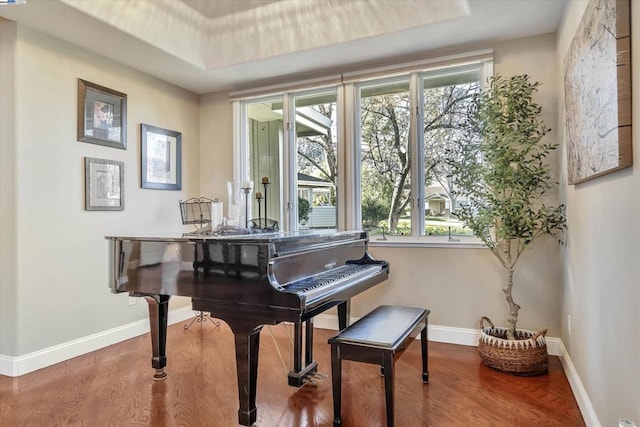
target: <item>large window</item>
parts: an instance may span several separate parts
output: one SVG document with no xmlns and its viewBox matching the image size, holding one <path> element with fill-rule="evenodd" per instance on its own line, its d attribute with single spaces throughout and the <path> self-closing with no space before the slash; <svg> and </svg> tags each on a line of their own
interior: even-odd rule
<svg viewBox="0 0 640 427">
<path fill-rule="evenodd" d="M 465 201 L 457 198 L 444 160 L 465 122 L 470 101 L 492 71 L 492 60 L 488 57 L 478 61 L 416 70 L 385 77 L 361 79 L 353 77 L 323 88 L 300 91 L 284 91 L 271 98 L 236 99 L 234 112 L 247 118 L 236 131 L 236 153 L 246 152 L 250 162 L 237 161 L 238 175 L 259 182 L 267 175 L 271 181 L 268 216 L 281 222 L 281 229 L 288 230 L 323 228 L 366 228 L 372 234 L 390 241 L 407 236 L 424 241 L 453 242 L 466 239 L 472 234 L 452 214 Z"/>
</svg>

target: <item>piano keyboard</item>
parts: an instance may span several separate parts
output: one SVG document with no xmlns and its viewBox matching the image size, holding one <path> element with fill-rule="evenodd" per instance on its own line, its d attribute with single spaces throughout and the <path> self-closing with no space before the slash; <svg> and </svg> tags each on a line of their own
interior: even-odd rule
<svg viewBox="0 0 640 427">
<path fill-rule="evenodd" d="M 289 283 L 284 289 L 287 292 L 292 292 L 297 294 L 306 296 L 306 303 L 309 304 L 323 295 L 330 291 L 334 291 L 338 288 L 345 285 L 350 285 L 373 276 L 380 272 L 384 266 L 377 264 L 347 264 L 345 265 L 331 269 L 303 279 Z"/>
</svg>

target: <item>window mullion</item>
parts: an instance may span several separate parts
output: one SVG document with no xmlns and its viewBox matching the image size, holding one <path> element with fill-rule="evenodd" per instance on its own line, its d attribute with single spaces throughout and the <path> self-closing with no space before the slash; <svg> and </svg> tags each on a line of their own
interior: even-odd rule
<svg viewBox="0 0 640 427">
<path fill-rule="evenodd" d="M 295 100 L 291 94 L 285 93 L 283 97 L 283 163 L 281 169 L 283 174 L 282 179 L 282 195 L 281 216 L 283 219 L 283 230 L 288 231 L 294 231 L 298 230 L 297 210 L 297 152 L 295 132 Z"/>
<path fill-rule="evenodd" d="M 359 113 L 359 104 L 356 84 L 346 84 L 338 88 L 338 110 L 340 119 L 338 123 L 339 127 L 338 140 L 338 163 L 340 172 L 338 176 L 338 188 L 343 190 L 338 192 L 339 200 L 338 206 L 339 212 L 338 228 L 344 230 L 361 228 L 361 202 L 359 184 L 360 186 L 360 170 L 359 129 L 360 118 Z"/>
<path fill-rule="evenodd" d="M 233 169 L 234 173 L 233 180 L 243 181 L 248 175 L 248 170 L 247 159 L 249 158 L 248 153 L 249 148 L 245 122 L 246 124 L 246 105 L 239 101 L 234 101 L 232 106 L 233 110 L 233 139 L 235 142 L 233 148 L 233 159 L 234 165 Z"/>
<path fill-rule="evenodd" d="M 411 111 L 410 120 L 409 145 L 411 160 L 411 187 L 412 191 L 411 212 L 411 228 L 413 236 L 419 236 L 424 234 L 425 226 L 425 205 L 424 200 L 425 196 L 424 173 L 424 135 L 422 131 L 422 123 L 424 122 L 423 99 L 423 84 L 422 80 L 418 74 L 412 73 L 410 81 L 410 101 Z"/>
</svg>

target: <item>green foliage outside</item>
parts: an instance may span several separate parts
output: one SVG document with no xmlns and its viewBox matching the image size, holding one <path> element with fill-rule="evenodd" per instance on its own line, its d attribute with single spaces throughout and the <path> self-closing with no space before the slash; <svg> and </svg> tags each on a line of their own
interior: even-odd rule
<svg viewBox="0 0 640 427">
<path fill-rule="evenodd" d="M 364 195 L 362 202 L 362 223 L 364 228 L 369 228 L 374 229 L 380 227 L 380 222 L 386 219 L 388 214 L 388 206 L 380 200 L 365 196 Z"/>
<path fill-rule="evenodd" d="M 553 181 L 548 163 L 548 156 L 558 145 L 543 140 L 549 129 L 540 118 L 541 108 L 533 99 L 540 83 L 531 83 L 528 75 L 519 75 L 508 78 L 499 75 L 489 80 L 490 88 L 475 96 L 471 105 L 464 133 L 451 148 L 448 156 L 445 160 L 451 169 L 451 175 L 457 196 L 467 202 L 453 214 L 467 225 L 489 248 L 507 272 L 505 293 L 510 312 L 508 337 L 513 340 L 520 306 L 513 301 L 512 294 L 514 267 L 525 249 L 542 235 L 551 235 L 559 240 L 566 227 L 565 206 L 549 206 L 544 200 L 557 183 Z"/>
<path fill-rule="evenodd" d="M 306 198 L 298 197 L 298 221 L 302 222 L 304 221 L 305 222 L 309 220 L 309 218 L 311 211 L 311 207 L 309 202 Z"/>
</svg>

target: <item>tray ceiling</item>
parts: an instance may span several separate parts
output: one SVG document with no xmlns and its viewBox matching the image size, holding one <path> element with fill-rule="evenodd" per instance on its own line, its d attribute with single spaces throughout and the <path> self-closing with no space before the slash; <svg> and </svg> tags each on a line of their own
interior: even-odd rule
<svg viewBox="0 0 640 427">
<path fill-rule="evenodd" d="M 248 0 L 130 0 L 126 1 L 98 0 L 28 0 L 25 5 L 0 6 L 0 16 L 62 39 L 195 92 L 202 93 L 241 88 L 256 82 L 270 82 L 322 72 L 339 72 L 386 59 L 444 49 L 474 42 L 489 42 L 556 31 L 563 12 L 565 0 Z"/>
</svg>

